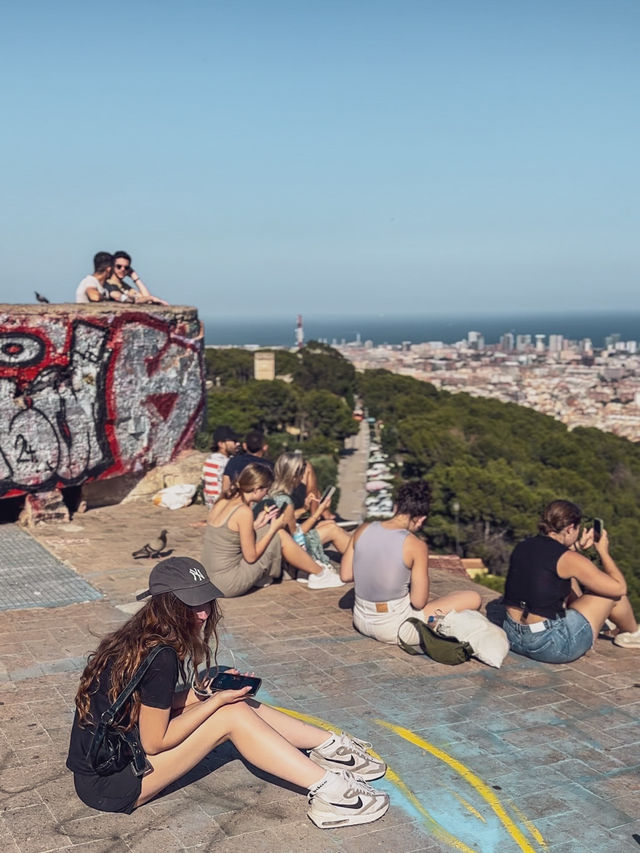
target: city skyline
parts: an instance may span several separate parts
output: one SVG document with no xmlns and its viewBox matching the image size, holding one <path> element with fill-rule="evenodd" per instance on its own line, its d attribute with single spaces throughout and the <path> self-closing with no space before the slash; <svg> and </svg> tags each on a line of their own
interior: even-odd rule
<svg viewBox="0 0 640 853">
<path fill-rule="evenodd" d="M 639 263 L 640 181 L 636 167 L 640 122 L 633 108 L 640 90 L 636 44 L 640 6 L 628 0 L 524 3 L 464 0 L 456 4 L 365 0 L 302 5 L 287 0 L 169 4 L 115 0 L 108 12 L 70 0 L 56 6 L 37 0 L 5 9 L 1 39 L 6 123 L 0 147 L 5 162 L 3 236 L 6 261 L 0 283 L 0 302 L 31 302 L 35 289 L 57 302 L 71 300 L 96 251 L 126 249 L 151 290 L 171 301 L 196 305 L 202 313 L 276 315 L 291 305 L 291 313 L 379 311 L 571 311 L 578 308 L 636 310 Z"/>
</svg>

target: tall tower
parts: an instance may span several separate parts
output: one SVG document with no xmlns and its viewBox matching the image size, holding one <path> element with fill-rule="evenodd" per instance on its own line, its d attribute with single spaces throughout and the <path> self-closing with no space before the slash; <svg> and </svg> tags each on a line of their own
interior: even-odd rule
<svg viewBox="0 0 640 853">
<path fill-rule="evenodd" d="M 298 349 L 302 348 L 304 345 L 304 337 L 303 322 L 302 315 L 297 315 L 297 323 L 295 331 L 295 342 Z"/>
</svg>

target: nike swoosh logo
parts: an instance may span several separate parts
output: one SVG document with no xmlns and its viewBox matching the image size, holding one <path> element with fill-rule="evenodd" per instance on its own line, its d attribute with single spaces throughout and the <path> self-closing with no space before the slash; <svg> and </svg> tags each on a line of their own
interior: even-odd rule
<svg viewBox="0 0 640 853">
<path fill-rule="evenodd" d="M 333 763 L 340 763 L 346 766 L 355 766 L 355 760 L 353 755 L 351 755 L 348 760 L 343 760 L 336 758 L 328 759 Z"/>
<path fill-rule="evenodd" d="M 331 803 L 335 806 L 341 808 L 358 809 L 362 808 L 363 804 L 362 800 L 359 796 L 355 804 L 341 803 Z"/>
</svg>

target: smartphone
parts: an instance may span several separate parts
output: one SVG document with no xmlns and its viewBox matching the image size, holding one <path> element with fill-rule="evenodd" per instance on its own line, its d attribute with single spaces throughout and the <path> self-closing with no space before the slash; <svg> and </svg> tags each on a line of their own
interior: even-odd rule
<svg viewBox="0 0 640 853">
<path fill-rule="evenodd" d="M 279 508 L 274 517 L 278 518 L 282 516 L 286 509 L 287 504 L 282 504 Z"/>
<path fill-rule="evenodd" d="M 230 689 L 237 690 L 249 685 L 251 688 L 247 695 L 254 696 L 261 687 L 262 679 L 255 677 L 223 672 L 215 676 L 209 685 L 210 691 L 217 691 Z"/>
<path fill-rule="evenodd" d="M 603 529 L 603 520 L 600 518 L 594 518 L 593 524 L 594 542 L 599 542 L 601 538 Z"/>
<path fill-rule="evenodd" d="M 336 490 L 336 486 L 328 486 L 323 493 L 320 500 L 320 503 L 324 502 L 328 498 L 332 497 Z"/>
</svg>

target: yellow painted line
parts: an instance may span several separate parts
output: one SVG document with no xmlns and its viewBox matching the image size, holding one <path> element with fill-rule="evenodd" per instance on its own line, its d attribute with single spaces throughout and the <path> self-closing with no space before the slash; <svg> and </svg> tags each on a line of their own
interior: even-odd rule
<svg viewBox="0 0 640 853">
<path fill-rule="evenodd" d="M 514 811 L 533 837 L 543 848 L 547 848 L 547 844 L 544 838 L 536 826 L 522 813 L 518 807 L 511 803 L 511 809 Z"/>
<path fill-rule="evenodd" d="M 475 807 L 456 792 L 451 790 L 447 788 L 450 794 L 451 794 L 472 814 L 480 820 L 486 824 L 486 819 Z"/>
<path fill-rule="evenodd" d="M 378 724 L 392 731 L 399 736 L 422 749 L 445 763 L 466 780 L 489 805 L 502 823 L 505 828 L 524 853 L 537 853 L 522 832 L 505 810 L 495 793 L 489 786 L 461 762 L 423 739 L 408 729 L 387 722 L 383 720 L 375 720 Z"/>
<path fill-rule="evenodd" d="M 474 849 L 467 846 L 464 842 L 453 835 L 440 824 L 433 817 L 393 769 L 387 766 L 386 779 L 398 788 L 400 792 L 424 818 L 429 827 L 431 834 L 439 840 L 444 842 L 462 853 L 478 853 Z M 271 706 L 277 710 L 292 717 L 311 724 L 328 731 L 334 731 L 335 727 L 316 717 L 286 708 L 277 706 Z M 384 760 L 374 750 L 369 750 L 377 759 Z"/>
</svg>

